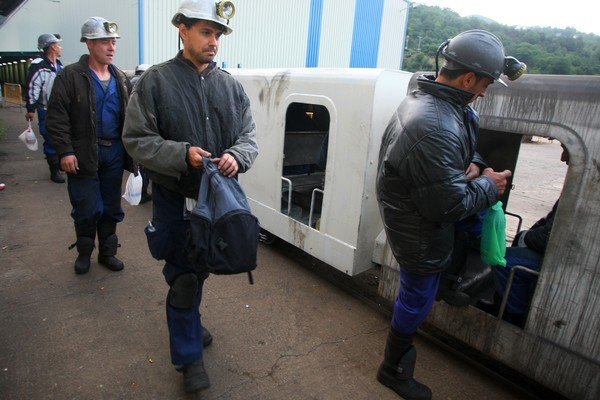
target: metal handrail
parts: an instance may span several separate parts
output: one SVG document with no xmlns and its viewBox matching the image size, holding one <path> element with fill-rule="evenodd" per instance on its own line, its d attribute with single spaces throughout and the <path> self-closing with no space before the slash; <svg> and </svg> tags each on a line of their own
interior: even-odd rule
<svg viewBox="0 0 600 400">
<path fill-rule="evenodd" d="M 523 222 L 523 218 L 520 215 L 516 214 L 506 211 L 505 210 L 505 214 L 511 216 L 516 217 L 519 221 L 518 226 L 516 231 L 517 233 L 521 231 L 521 227 Z"/>
<path fill-rule="evenodd" d="M 288 206 L 287 215 L 289 216 L 291 213 L 291 207 L 292 201 L 291 203 L 292 197 L 292 183 L 290 179 L 284 177 L 280 177 L 283 181 L 288 183 Z"/>
<path fill-rule="evenodd" d="M 324 191 L 318 188 L 314 188 L 311 195 L 311 202 L 309 214 L 309 222 L 308 226 L 311 227 L 312 227 L 312 218 L 314 207 L 315 192 L 319 192 L 323 195 L 324 195 Z"/>
<path fill-rule="evenodd" d="M 505 290 L 503 294 L 502 300 L 499 311 L 497 316 L 498 320 L 502 318 L 506 305 L 512 284 L 515 272 L 515 270 L 520 270 L 534 275 L 539 276 L 539 272 L 523 266 L 519 265 L 514 265 L 511 269 Z"/>
</svg>

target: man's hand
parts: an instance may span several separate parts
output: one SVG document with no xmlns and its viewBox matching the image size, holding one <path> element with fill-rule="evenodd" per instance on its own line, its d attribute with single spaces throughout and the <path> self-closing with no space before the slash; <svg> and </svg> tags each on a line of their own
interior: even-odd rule
<svg viewBox="0 0 600 400">
<path fill-rule="evenodd" d="M 486 168 L 481 175 L 486 175 L 490 177 L 494 182 L 498 190 L 499 194 L 503 194 L 506 189 L 507 183 L 507 179 L 512 175 L 511 171 L 507 170 L 500 172 L 494 172 L 492 168 Z"/>
<path fill-rule="evenodd" d="M 25 117 L 26 117 L 27 122 L 28 121 L 32 121 L 34 117 L 35 112 L 27 112 Z"/>
<path fill-rule="evenodd" d="M 467 179 L 470 181 L 480 176 L 480 169 L 478 165 L 474 163 L 471 163 L 467 169 L 466 172 Z"/>
<path fill-rule="evenodd" d="M 194 168 L 199 168 L 197 169 L 203 168 L 203 157 L 210 157 L 212 154 L 203 149 L 199 147 L 190 147 L 188 150 L 188 161 L 190 165 Z"/>
<path fill-rule="evenodd" d="M 228 177 L 232 177 L 236 175 L 239 169 L 238 164 L 236 160 L 232 155 L 228 153 L 224 153 L 220 158 L 211 159 L 211 162 L 218 164 L 218 169 L 224 176 Z"/>
<path fill-rule="evenodd" d="M 77 157 L 74 155 L 68 155 L 60 159 L 60 161 L 61 169 L 66 172 L 69 173 L 73 174 L 77 174 L 78 169 L 79 170 Z"/>
</svg>

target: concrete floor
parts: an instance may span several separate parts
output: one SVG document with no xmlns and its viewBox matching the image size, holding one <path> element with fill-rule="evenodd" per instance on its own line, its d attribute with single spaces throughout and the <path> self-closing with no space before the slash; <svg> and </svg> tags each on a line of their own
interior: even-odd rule
<svg viewBox="0 0 600 400">
<path fill-rule="evenodd" d="M 167 287 L 162 278 L 161 263 L 150 257 L 142 230 L 151 215 L 151 203 L 135 207 L 123 204 L 127 218 L 118 228 L 121 245 L 119 256 L 127 266 L 120 272 L 112 272 L 96 264 L 94 251 L 91 270 L 87 275 L 76 276 L 71 268 L 77 252 L 66 248 L 75 241 L 66 184 L 52 183 L 41 151 L 31 152 L 16 137 L 26 126 L 23 109 L 0 108 L 4 138 L 0 140 L 0 181 L 7 186 L 0 194 L 0 398 L 5 399 L 325 399 L 398 399 L 396 395 L 376 381 L 375 374 L 382 357 L 389 324 L 389 318 L 316 274 L 314 261 L 284 245 L 260 246 L 259 266 L 254 274 L 255 284 L 249 286 L 246 276 L 212 276 L 207 280 L 201 309 L 204 324 L 211 330 L 215 343 L 205 351 L 205 364 L 211 380 L 211 388 L 192 397 L 184 394 L 181 376 L 170 363 L 164 306 Z M 526 398 L 521 391 L 493 377 L 419 336 L 415 341 L 419 353 L 415 376 L 433 389 L 434 399 L 480 399 L 497 400 Z"/>
</svg>

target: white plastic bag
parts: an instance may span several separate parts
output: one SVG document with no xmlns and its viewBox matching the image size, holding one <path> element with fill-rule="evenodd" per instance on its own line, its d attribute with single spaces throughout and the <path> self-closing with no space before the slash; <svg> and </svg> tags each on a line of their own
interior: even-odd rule
<svg viewBox="0 0 600 400">
<path fill-rule="evenodd" d="M 134 206 L 139 204 L 141 199 L 141 194 L 143 182 L 142 175 L 138 172 L 130 174 L 127 180 L 124 194 L 122 196 L 128 203 Z"/>
<path fill-rule="evenodd" d="M 28 128 L 19 135 L 19 139 L 24 142 L 28 149 L 33 151 L 37 151 L 38 147 L 38 142 L 34 132 L 33 131 L 31 127 L 31 121 L 29 121 Z"/>
</svg>

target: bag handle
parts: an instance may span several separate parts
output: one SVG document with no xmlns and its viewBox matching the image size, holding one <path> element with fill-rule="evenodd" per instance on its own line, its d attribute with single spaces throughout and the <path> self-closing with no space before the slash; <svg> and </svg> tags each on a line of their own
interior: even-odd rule
<svg viewBox="0 0 600 400">
<path fill-rule="evenodd" d="M 198 196 L 197 201 L 198 204 L 208 204 L 209 193 L 210 187 L 210 172 L 208 171 L 208 167 L 210 164 L 210 159 L 206 157 L 203 157 L 204 170 L 202 174 Z"/>
<path fill-rule="evenodd" d="M 220 173 L 214 163 L 212 163 L 208 157 L 203 157 L 203 162 L 204 170 L 201 178 L 197 201 L 198 204 L 208 204 L 208 200 L 210 195 L 211 178 L 217 173 Z"/>
</svg>

